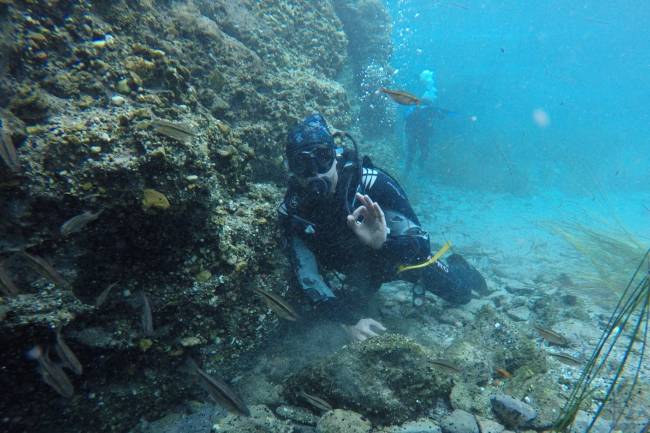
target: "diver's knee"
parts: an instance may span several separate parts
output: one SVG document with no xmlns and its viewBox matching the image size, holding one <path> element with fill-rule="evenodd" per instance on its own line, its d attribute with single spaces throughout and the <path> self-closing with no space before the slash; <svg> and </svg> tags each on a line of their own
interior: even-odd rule
<svg viewBox="0 0 650 433">
<path fill-rule="evenodd" d="M 485 281 L 479 272 L 465 261 L 462 257 L 454 254 L 448 260 L 448 265 L 438 262 L 427 268 L 423 274 L 422 279 L 422 283 L 425 288 L 448 302 L 455 304 L 466 304 L 472 299 L 472 289 L 477 290 L 479 293 L 483 291 L 483 286 L 487 290 Z"/>
<path fill-rule="evenodd" d="M 463 281 L 465 285 L 469 288 L 470 292 L 473 290 L 482 295 L 484 295 L 489 292 L 486 281 L 479 271 L 465 260 L 460 254 L 453 254 L 447 259 L 447 263 L 451 271 L 458 275 L 458 278 Z"/>
</svg>

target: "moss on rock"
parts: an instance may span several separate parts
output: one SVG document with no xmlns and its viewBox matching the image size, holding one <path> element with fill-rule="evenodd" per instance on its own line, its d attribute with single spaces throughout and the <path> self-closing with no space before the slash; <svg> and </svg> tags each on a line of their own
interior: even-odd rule
<svg viewBox="0 0 650 433">
<path fill-rule="evenodd" d="M 325 399 L 335 407 L 350 409 L 366 416 L 376 423 L 383 424 L 392 424 L 399 423 L 425 413 L 435 405 L 438 400 L 448 402 L 453 383 L 452 376 L 435 368 L 432 354 L 423 347 L 408 338 L 394 334 L 386 334 L 365 341 L 346 346 L 334 355 L 310 366 L 292 376 L 287 383 L 287 397 L 292 398 L 301 390 Z"/>
</svg>

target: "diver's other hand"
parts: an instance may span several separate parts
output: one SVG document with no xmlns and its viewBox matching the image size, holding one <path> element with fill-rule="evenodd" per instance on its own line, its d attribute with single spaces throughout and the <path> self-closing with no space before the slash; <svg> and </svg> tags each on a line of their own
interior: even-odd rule
<svg viewBox="0 0 650 433">
<path fill-rule="evenodd" d="M 378 336 L 378 332 L 386 331 L 386 328 L 379 322 L 371 318 L 365 318 L 359 320 L 356 325 L 352 326 L 342 325 L 352 340 L 357 341 L 363 341 L 368 338 Z"/>
<path fill-rule="evenodd" d="M 387 225 L 383 211 L 377 202 L 373 202 L 369 195 L 363 195 L 357 192 L 356 199 L 362 205 L 355 209 L 352 214 L 347 216 L 347 223 L 351 230 L 355 233 L 362 243 L 374 249 L 378 249 L 382 247 L 387 238 Z"/>
</svg>

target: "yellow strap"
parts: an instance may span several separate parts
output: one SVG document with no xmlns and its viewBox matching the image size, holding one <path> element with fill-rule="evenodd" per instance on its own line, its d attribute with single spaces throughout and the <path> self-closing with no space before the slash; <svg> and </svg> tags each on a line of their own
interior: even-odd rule
<svg viewBox="0 0 650 433">
<path fill-rule="evenodd" d="M 451 244 L 448 240 L 439 251 L 433 256 L 422 263 L 414 265 L 399 265 L 397 272 L 398 274 L 404 271 L 424 268 L 433 264 L 439 260 L 447 251 L 451 246 Z"/>
</svg>

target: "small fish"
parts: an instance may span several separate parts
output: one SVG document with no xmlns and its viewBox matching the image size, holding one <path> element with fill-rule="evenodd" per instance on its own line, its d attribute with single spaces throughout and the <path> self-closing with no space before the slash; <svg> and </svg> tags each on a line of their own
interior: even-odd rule
<svg viewBox="0 0 650 433">
<path fill-rule="evenodd" d="M 299 319 L 298 315 L 292 306 L 287 303 L 284 299 L 276 294 L 269 292 L 259 288 L 256 288 L 252 290 L 262 297 L 267 306 L 275 312 L 282 318 L 291 321 L 295 321 Z"/>
<path fill-rule="evenodd" d="M 190 127 L 184 124 L 175 123 L 165 120 L 158 119 L 160 120 L 154 120 L 152 124 L 157 132 L 164 135 L 186 144 L 190 142 L 191 140 L 196 134 Z"/>
<path fill-rule="evenodd" d="M 396 90 L 392 90 L 381 87 L 383 88 L 378 89 L 383 93 L 387 95 L 396 102 L 402 105 L 414 105 L 419 106 L 422 102 L 422 100 L 414 95 L 407 92 Z"/>
<path fill-rule="evenodd" d="M 314 396 L 303 391 L 301 391 L 297 394 L 307 402 L 307 403 L 316 408 L 325 411 L 330 411 L 334 408 L 326 401 L 321 398 Z"/>
<path fill-rule="evenodd" d="M 60 228 L 60 234 L 65 237 L 69 235 L 80 231 L 88 224 L 96 220 L 103 211 L 105 209 L 102 209 L 97 212 L 86 211 L 69 219 L 65 222 L 64 222 Z"/>
<path fill-rule="evenodd" d="M 50 280 L 57 285 L 70 289 L 71 285 L 44 259 L 40 257 L 32 255 L 24 251 L 21 251 L 17 253 L 26 260 L 29 266 L 36 272 L 42 276 Z"/>
<path fill-rule="evenodd" d="M 507 379 L 512 378 L 512 374 L 508 371 L 504 369 L 500 368 L 496 368 L 495 371 L 501 378 L 503 378 Z"/>
<path fill-rule="evenodd" d="M 435 366 L 440 367 L 450 372 L 455 373 L 459 373 L 463 372 L 450 361 L 443 359 L 435 359 L 431 361 Z"/>
<path fill-rule="evenodd" d="M 116 286 L 118 282 L 114 282 L 106 287 L 100 294 L 97 298 L 95 302 L 95 307 L 99 307 L 102 306 L 105 302 L 112 289 L 112 288 Z"/>
<path fill-rule="evenodd" d="M 0 140 L 0 157 L 6 165 L 12 172 L 16 172 L 20 170 L 20 165 L 17 156 L 16 150 L 11 137 L 11 133 L 7 126 L 7 123 L 5 119 L 1 119 L 2 121 L 2 130 Z"/>
<path fill-rule="evenodd" d="M 538 325 L 534 325 L 535 329 L 537 330 L 541 337 L 548 341 L 549 343 L 557 345 L 562 347 L 566 347 L 571 344 L 567 338 L 552 330 Z"/>
<path fill-rule="evenodd" d="M 61 328 L 59 327 L 56 332 L 56 342 L 55 349 L 59 357 L 63 363 L 63 367 L 65 367 L 74 372 L 75 374 L 80 375 L 83 373 L 83 369 L 82 365 L 76 356 L 69 347 L 64 340 L 61 333 Z"/>
<path fill-rule="evenodd" d="M 61 366 L 51 361 L 48 353 L 44 353 L 42 348 L 38 345 L 37 345 L 26 354 L 29 358 L 37 361 L 39 365 L 38 370 L 45 382 L 61 395 L 67 398 L 71 398 L 74 394 L 74 387 L 70 380 L 61 367 Z"/>
<path fill-rule="evenodd" d="M 559 353 L 547 352 L 550 356 L 554 357 L 564 364 L 572 366 L 579 366 L 583 365 L 583 362 L 579 359 L 570 355 L 563 353 Z"/>
<path fill-rule="evenodd" d="M 4 262 L 0 262 L 0 293 L 8 297 L 14 296 L 19 294 L 19 290 L 11 278 L 5 266 L 4 267 Z"/>
<path fill-rule="evenodd" d="M 208 392 L 213 400 L 231 412 L 245 416 L 250 416 L 250 411 L 243 401 L 226 383 L 211 376 L 205 372 L 190 358 L 189 363 L 190 366 L 198 376 L 202 387 Z"/>
<path fill-rule="evenodd" d="M 141 319 L 143 334 L 145 336 L 150 336 L 154 334 L 153 321 L 152 316 L 152 312 L 150 303 L 144 291 L 139 291 L 142 299 L 142 315 Z"/>
</svg>

